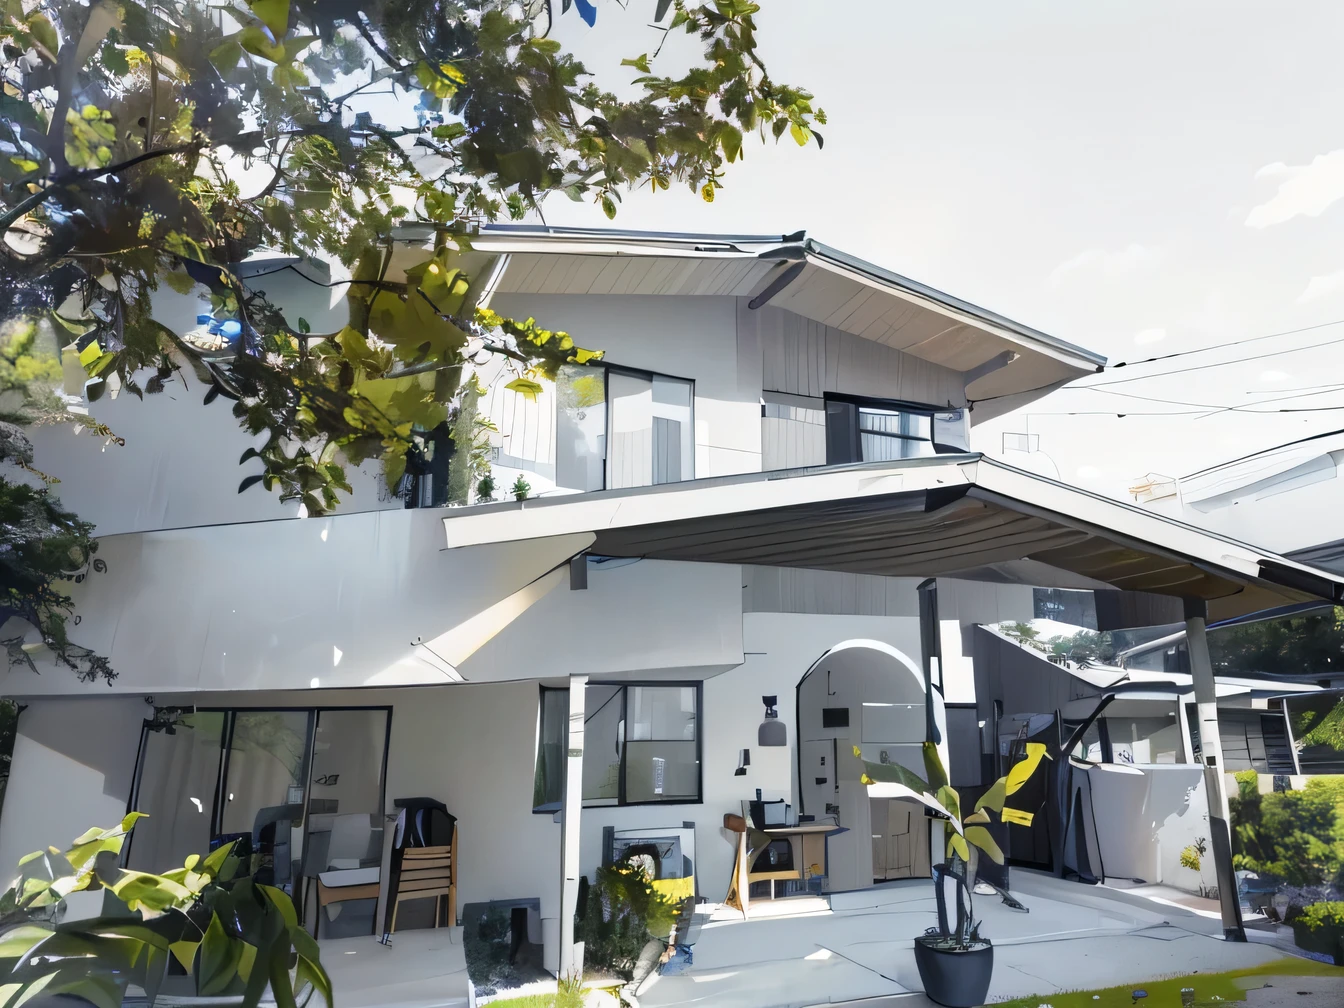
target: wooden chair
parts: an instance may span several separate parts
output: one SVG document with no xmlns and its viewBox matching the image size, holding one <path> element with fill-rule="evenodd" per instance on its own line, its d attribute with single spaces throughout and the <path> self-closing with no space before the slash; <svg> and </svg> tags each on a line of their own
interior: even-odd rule
<svg viewBox="0 0 1344 1008">
<path fill-rule="evenodd" d="M 435 928 L 440 926 L 442 897 L 447 896 L 448 919 L 450 928 L 455 924 L 456 898 L 456 858 L 455 854 L 457 831 L 454 826 L 450 845 L 423 847 L 408 847 L 403 851 L 401 869 L 390 925 L 389 933 L 395 932 L 397 914 L 402 901 L 435 897 Z"/>
<path fill-rule="evenodd" d="M 323 908 L 332 903 L 364 899 L 378 899 L 380 892 L 380 869 L 374 868 L 339 870 L 320 873 L 317 877 L 317 913 L 314 928 L 314 938 L 319 937 Z"/>
</svg>

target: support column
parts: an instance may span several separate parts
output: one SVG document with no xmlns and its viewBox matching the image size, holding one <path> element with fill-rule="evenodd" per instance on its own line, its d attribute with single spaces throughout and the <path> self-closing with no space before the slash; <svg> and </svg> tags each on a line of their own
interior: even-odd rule
<svg viewBox="0 0 1344 1008">
<path fill-rule="evenodd" d="M 1230 836 L 1230 817 L 1218 720 L 1215 683 L 1206 636 L 1206 604 L 1201 600 L 1187 599 L 1185 604 L 1187 648 L 1198 713 L 1200 753 L 1209 812 L 1210 842 L 1215 865 L 1225 940 L 1245 942 L 1246 938 L 1241 917 L 1240 901 L 1232 859 Z"/>
<path fill-rule="evenodd" d="M 582 800 L 586 675 L 571 675 L 569 679 L 567 750 L 561 813 L 561 858 L 562 880 L 559 927 L 559 978 L 581 975 L 583 967 L 582 950 L 575 945 L 574 928 L 578 897 L 580 870 L 580 837 Z"/>
</svg>

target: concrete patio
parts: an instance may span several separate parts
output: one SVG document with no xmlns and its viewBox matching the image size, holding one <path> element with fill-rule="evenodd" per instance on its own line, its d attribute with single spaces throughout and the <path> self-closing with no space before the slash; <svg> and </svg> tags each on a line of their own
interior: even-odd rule
<svg viewBox="0 0 1344 1008">
<path fill-rule="evenodd" d="M 640 1008 L 658 1008 L 710 1004 L 718 1008 L 791 1008 L 862 1001 L 873 1006 L 898 997 L 906 1008 L 925 1002 L 913 955 L 913 938 L 936 921 L 933 893 L 928 879 L 914 879 L 829 897 L 829 909 L 818 899 L 798 900 L 798 914 L 788 914 L 789 901 L 762 905 L 750 918 L 715 905 L 706 905 L 695 940 L 692 966 L 680 975 L 653 976 L 640 989 Z M 1283 951 L 1260 943 L 1232 944 L 1221 941 L 1219 920 L 1190 909 L 1153 903 L 1141 896 L 1059 880 L 1021 870 L 1013 875 L 1014 892 L 1031 912 L 1010 911 L 996 896 L 976 897 L 975 911 L 996 948 L 991 1001 L 1144 981 L 1192 971 L 1215 972 L 1257 965 L 1282 957 Z"/>
<path fill-rule="evenodd" d="M 913 937 L 934 924 L 934 900 L 930 880 L 914 878 L 854 892 L 753 903 L 749 917 L 719 904 L 702 904 L 695 923 L 692 965 L 681 973 L 650 976 L 639 991 L 639 1008 L 677 1008 L 711 1005 L 715 1008 L 794 1008 L 862 1003 L 869 1008 L 900 1002 L 901 1008 L 928 1006 L 913 958 Z M 1029 913 L 1011 911 L 995 896 L 976 897 L 975 911 L 996 948 L 991 1001 L 1149 981 L 1166 976 L 1247 968 L 1285 957 L 1285 949 L 1255 939 L 1245 945 L 1223 942 L 1217 912 L 1157 901 L 1148 893 L 1066 882 L 1036 872 L 1014 870 L 1013 889 Z M 320 945 L 342 1008 L 458 1008 L 467 1004 L 467 983 L 460 928 L 402 931 L 385 947 L 374 936 L 323 940 Z"/>
</svg>

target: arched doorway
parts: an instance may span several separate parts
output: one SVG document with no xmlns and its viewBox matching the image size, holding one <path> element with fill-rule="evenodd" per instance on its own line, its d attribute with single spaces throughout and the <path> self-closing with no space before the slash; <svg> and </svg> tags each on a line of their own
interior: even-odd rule
<svg viewBox="0 0 1344 1008">
<path fill-rule="evenodd" d="M 930 824 L 916 803 L 890 799 L 870 799 L 860 780 L 862 764 L 852 751 L 858 745 L 867 761 L 900 763 L 924 777 L 922 746 L 926 736 L 924 677 L 915 662 L 891 645 L 873 640 L 849 640 L 830 648 L 805 672 L 797 687 L 797 726 L 800 812 L 819 818 L 832 817 L 848 831 L 832 837 L 828 846 L 828 888 L 832 891 L 859 888 L 890 879 L 931 875 Z M 945 721 L 942 698 L 934 692 L 934 714 L 941 731 Z"/>
</svg>

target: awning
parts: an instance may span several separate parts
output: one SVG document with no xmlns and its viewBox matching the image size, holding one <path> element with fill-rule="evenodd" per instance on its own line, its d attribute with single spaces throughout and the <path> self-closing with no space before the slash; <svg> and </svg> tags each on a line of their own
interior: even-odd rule
<svg viewBox="0 0 1344 1008">
<path fill-rule="evenodd" d="M 1344 602 L 1344 579 L 1233 540 L 976 455 L 771 472 L 461 509 L 444 519 L 449 548 L 581 532 L 594 533 L 593 554 L 700 562 L 810 568 L 888 576 L 941 577 L 1075 589 L 1116 589 L 1206 600 L 1213 620 L 1315 599 Z"/>
</svg>

